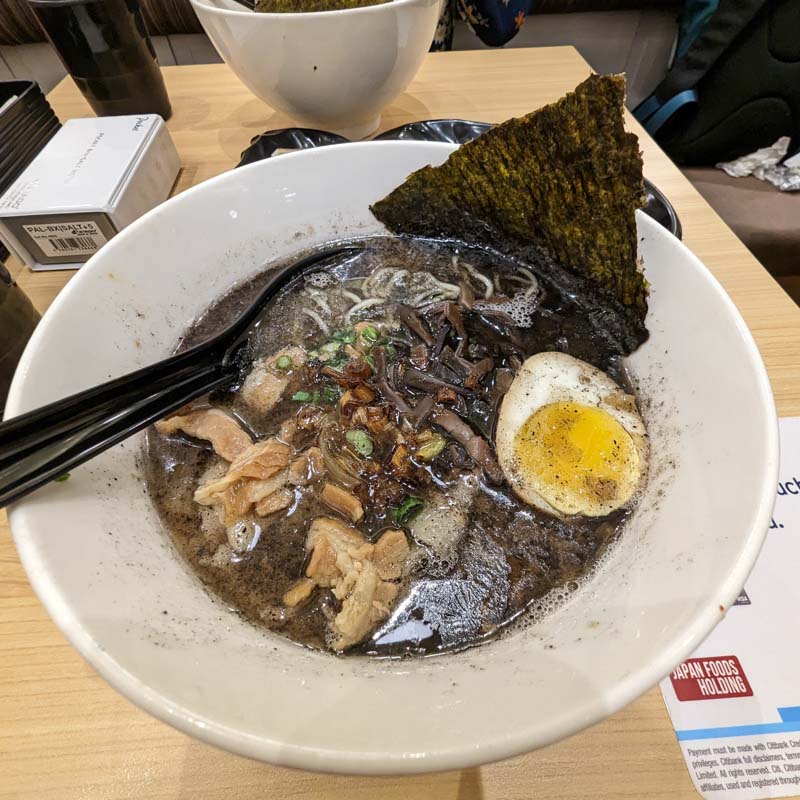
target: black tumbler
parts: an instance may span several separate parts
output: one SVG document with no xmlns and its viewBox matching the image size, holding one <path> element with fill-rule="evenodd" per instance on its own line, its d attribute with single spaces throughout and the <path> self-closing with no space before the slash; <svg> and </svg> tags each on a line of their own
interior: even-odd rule
<svg viewBox="0 0 800 800">
<path fill-rule="evenodd" d="M 165 120 L 171 116 L 171 107 L 152 43 L 147 32 L 138 0 L 27 0 L 73 79 L 98 116 L 128 115 L 152 113 L 161 115 Z"/>
<path fill-rule="evenodd" d="M 16 284 L 4 266 L 0 262 L 0 419 L 4 408 L 8 390 L 18 362 L 27 342 L 39 319 L 39 315 L 28 298 Z"/>
</svg>

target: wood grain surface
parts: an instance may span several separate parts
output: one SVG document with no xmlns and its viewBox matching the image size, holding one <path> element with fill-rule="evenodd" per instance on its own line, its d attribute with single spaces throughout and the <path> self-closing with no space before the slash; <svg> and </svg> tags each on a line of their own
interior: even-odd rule
<svg viewBox="0 0 800 800">
<path fill-rule="evenodd" d="M 353 798 L 399 800 L 526 800 L 530 798 L 696 798 L 658 689 L 654 689 L 616 715 L 578 735 L 540 751 L 482 768 L 411 778 L 358 778 L 322 775 L 280 769 L 227 754 L 191 739 L 148 716 L 115 693 L 82 661 L 51 622 L 28 585 L 3 515 L 0 519 L 0 798 L 23 800 L 111 800 L 137 798 L 179 800 L 281 798 Z M 768 368 L 780 415 L 800 415 L 800 310 L 767 274 L 655 144 L 630 120 L 630 128 L 640 135 L 647 175 L 670 198 L 682 219 L 685 243 L 707 264 L 735 301 L 756 339 Z M 412 85 L 383 115 L 383 130 L 417 119 L 452 117 L 499 122 L 557 99 L 587 75 L 590 69 L 573 48 L 565 47 L 433 54 L 428 57 Z M 290 125 L 291 120 L 255 99 L 224 65 L 164 68 L 175 114 L 168 124 L 184 165 L 175 191 L 180 191 L 234 166 L 253 134 Z M 18 264 L 11 264 L 19 282 L 43 312 L 74 272 L 32 273 Z M 91 114 L 72 82 L 66 80 L 51 93 L 50 100 L 61 119 Z"/>
</svg>

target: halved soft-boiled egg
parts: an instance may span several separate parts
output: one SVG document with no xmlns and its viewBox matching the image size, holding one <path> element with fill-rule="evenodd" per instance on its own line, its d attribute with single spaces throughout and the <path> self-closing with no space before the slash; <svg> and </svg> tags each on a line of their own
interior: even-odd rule
<svg viewBox="0 0 800 800">
<path fill-rule="evenodd" d="M 514 379 L 500 409 L 495 440 L 499 464 L 516 494 L 524 501 L 548 513 L 562 518 L 577 515 L 592 517 L 604 516 L 629 504 L 645 481 L 648 465 L 648 445 L 646 429 L 634 398 L 602 371 L 567 354 L 556 352 L 542 352 L 527 359 Z"/>
</svg>

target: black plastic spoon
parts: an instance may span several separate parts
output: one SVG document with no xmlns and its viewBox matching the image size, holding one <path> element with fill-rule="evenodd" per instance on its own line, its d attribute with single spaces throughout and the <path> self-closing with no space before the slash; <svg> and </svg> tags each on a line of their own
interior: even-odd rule
<svg viewBox="0 0 800 800">
<path fill-rule="evenodd" d="M 248 342 L 258 326 L 263 307 L 294 278 L 314 268 L 323 268 L 327 262 L 360 252 L 362 247 L 355 245 L 323 250 L 276 270 L 250 306 L 227 328 L 203 343 L 160 362 L 11 419 L 0 424 L 0 508 L 22 497 L 212 389 L 233 383 L 249 369 L 252 359 Z"/>
</svg>

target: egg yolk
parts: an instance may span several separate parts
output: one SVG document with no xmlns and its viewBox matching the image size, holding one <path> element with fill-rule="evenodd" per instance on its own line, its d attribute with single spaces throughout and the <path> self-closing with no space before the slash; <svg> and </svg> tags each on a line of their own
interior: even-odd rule
<svg viewBox="0 0 800 800">
<path fill-rule="evenodd" d="M 521 479 L 533 482 L 537 491 L 546 502 L 564 514 L 602 515 L 622 506 L 629 500 L 638 485 L 640 470 L 638 450 L 631 436 L 615 418 L 601 409 L 572 402 L 558 402 L 543 406 L 530 416 L 517 433 L 514 444 Z"/>
</svg>

